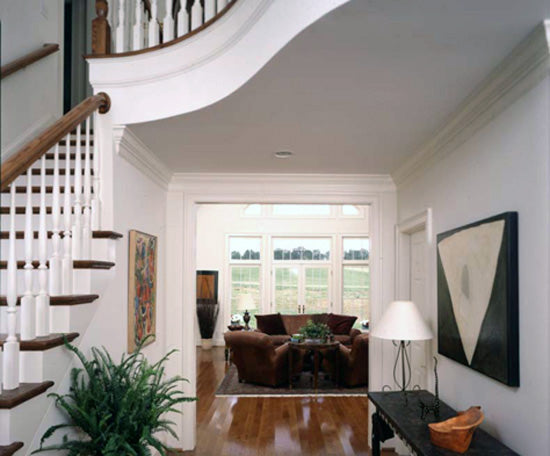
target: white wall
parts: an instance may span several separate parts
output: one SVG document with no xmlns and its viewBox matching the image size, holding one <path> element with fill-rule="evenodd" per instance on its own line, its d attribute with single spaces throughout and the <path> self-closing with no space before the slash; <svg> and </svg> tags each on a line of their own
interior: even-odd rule
<svg viewBox="0 0 550 456">
<path fill-rule="evenodd" d="M 1 0 L 0 5 L 1 37 L 1 61 L 3 65 L 23 56 L 47 43 L 56 43 L 60 45 L 60 51 L 48 56 L 33 64 L 9 76 L 1 81 L 1 154 L 4 158 L 23 145 L 35 135 L 62 115 L 63 83 L 63 18 L 64 4 L 63 0 Z"/>
<path fill-rule="evenodd" d="M 435 234 L 506 211 L 519 211 L 520 367 L 520 388 L 510 388 L 439 354 L 440 393 L 443 400 L 459 410 L 472 405 L 482 405 L 485 415 L 484 428 L 522 455 L 548 455 L 550 419 L 550 357 L 548 324 L 550 315 L 549 304 L 549 224 L 550 180 L 549 174 L 550 132 L 550 81 L 547 77 L 454 151 L 398 188 L 398 207 L 399 221 L 414 215 L 429 207 L 433 208 L 433 225 Z M 430 269 L 429 273 L 431 321 L 437 322 L 436 244 L 430 248 Z"/>
<path fill-rule="evenodd" d="M 215 344 L 223 344 L 223 336 L 230 319 L 230 310 L 228 288 L 229 273 L 227 261 L 227 236 L 232 234 L 277 235 L 294 235 L 304 237 L 311 235 L 331 235 L 336 234 L 369 236 L 368 207 L 364 207 L 364 216 L 357 218 L 344 217 L 316 218 L 274 217 L 243 217 L 242 212 L 246 205 L 223 204 L 207 204 L 199 206 L 197 216 L 197 270 L 219 270 L 218 294 L 220 303 L 220 313 L 214 339 Z M 270 289 L 264 289 L 262 295 L 262 305 L 267 305 Z M 334 301 L 338 301 L 339 290 L 332 290 Z M 198 342 L 200 336 L 197 325 L 196 333 Z M 269 312 L 268 308 L 263 308 L 262 312 Z M 334 270 L 334 275 L 339 272 Z M 268 260 L 264 259 L 263 264 Z"/>
</svg>

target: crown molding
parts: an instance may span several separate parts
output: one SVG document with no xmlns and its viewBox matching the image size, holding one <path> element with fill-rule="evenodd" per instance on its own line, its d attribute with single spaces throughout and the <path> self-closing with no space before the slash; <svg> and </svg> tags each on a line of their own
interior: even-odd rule
<svg viewBox="0 0 550 456">
<path fill-rule="evenodd" d="M 116 153 L 158 184 L 165 189 L 167 189 L 172 176 L 172 174 L 169 169 L 127 126 L 115 126 L 113 129 L 113 137 Z"/>
<path fill-rule="evenodd" d="M 546 20 L 538 25 L 487 77 L 461 104 L 432 137 L 429 141 L 400 166 L 392 175 L 394 182 L 398 188 L 411 180 L 416 176 L 454 150 L 508 107 L 547 76 L 550 70 L 550 20 Z"/>
<path fill-rule="evenodd" d="M 348 195 L 375 193 L 395 192 L 396 188 L 390 175 L 346 174 L 290 174 L 256 173 L 174 173 L 169 185 L 169 191 L 179 191 L 195 193 L 219 193 L 225 191 L 264 196 L 294 194 L 298 191 L 308 194 L 324 194 L 328 192 L 335 194 Z"/>
</svg>

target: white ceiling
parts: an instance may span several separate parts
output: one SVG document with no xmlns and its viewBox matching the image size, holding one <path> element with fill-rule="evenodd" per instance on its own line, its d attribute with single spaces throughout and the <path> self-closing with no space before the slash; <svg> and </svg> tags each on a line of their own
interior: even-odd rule
<svg viewBox="0 0 550 456">
<path fill-rule="evenodd" d="M 351 173 L 392 173 L 403 160 L 421 146 L 444 120 L 489 72 L 542 20 L 550 17 L 550 0 L 353 0 L 302 32 L 247 84 L 229 97 L 200 111 L 159 121 L 133 125 L 131 129 L 175 172 Z M 286 160 L 275 159 L 272 154 L 278 150 L 292 150 L 296 156 Z"/>
</svg>

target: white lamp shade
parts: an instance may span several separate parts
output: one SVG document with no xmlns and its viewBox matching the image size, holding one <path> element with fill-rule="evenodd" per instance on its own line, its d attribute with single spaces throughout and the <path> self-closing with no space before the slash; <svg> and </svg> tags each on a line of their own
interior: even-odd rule
<svg viewBox="0 0 550 456">
<path fill-rule="evenodd" d="M 415 304 L 411 301 L 394 301 L 389 306 L 384 313 L 381 318 L 372 328 L 370 335 L 377 338 L 404 341 L 428 340 L 433 338 L 433 333 L 422 317 L 420 312 Z"/>
<path fill-rule="evenodd" d="M 248 310 L 255 309 L 256 306 L 253 298 L 251 294 L 241 294 L 238 298 L 237 306 L 238 310 L 242 310 L 243 311 Z"/>
</svg>

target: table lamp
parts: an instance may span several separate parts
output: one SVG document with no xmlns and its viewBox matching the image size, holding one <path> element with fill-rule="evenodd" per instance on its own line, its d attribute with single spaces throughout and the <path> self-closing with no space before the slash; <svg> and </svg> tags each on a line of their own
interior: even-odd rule
<svg viewBox="0 0 550 456">
<path fill-rule="evenodd" d="M 394 301 L 388 307 L 380 319 L 373 327 L 370 333 L 371 336 L 382 339 L 392 340 L 395 346 L 398 346 L 397 356 L 394 364 L 393 373 L 394 381 L 401 390 L 405 392 L 411 380 L 411 370 L 410 361 L 406 349 L 411 341 L 429 340 L 433 338 L 433 333 L 422 317 L 420 312 L 414 302 L 410 301 Z M 401 356 L 402 383 L 397 380 L 396 370 L 398 362 Z"/>
<path fill-rule="evenodd" d="M 254 300 L 251 294 L 246 293 L 239 295 L 237 305 L 237 310 L 244 311 L 243 320 L 245 323 L 245 330 L 250 330 L 249 326 L 250 316 L 248 310 L 252 310 L 256 308 Z"/>
</svg>

